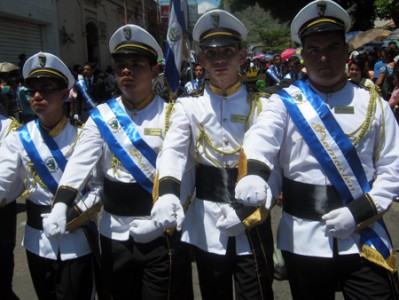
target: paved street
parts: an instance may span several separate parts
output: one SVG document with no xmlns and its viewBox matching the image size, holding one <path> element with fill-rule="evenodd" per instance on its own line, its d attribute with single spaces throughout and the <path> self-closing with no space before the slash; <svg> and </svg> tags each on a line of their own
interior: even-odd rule
<svg viewBox="0 0 399 300">
<path fill-rule="evenodd" d="M 20 246 L 20 242 L 22 239 L 23 229 L 25 225 L 25 215 L 23 202 L 18 201 L 18 207 L 20 211 L 17 222 L 17 246 L 15 250 L 15 262 L 14 285 L 14 290 L 21 300 L 32 300 L 37 299 L 33 289 L 26 261 L 26 257 L 24 249 Z M 399 223 L 399 204 L 394 202 L 391 209 L 385 216 L 385 220 L 391 234 L 396 251 L 398 252 L 399 246 L 399 237 L 398 233 Z M 277 281 L 275 280 L 273 285 L 275 296 L 275 300 L 291 300 L 289 287 L 287 281 Z M 281 213 L 281 209 L 277 207 L 272 211 L 272 216 L 274 231 L 276 228 L 278 219 Z M 195 299 L 197 300 L 201 299 L 198 289 L 198 283 L 196 277 L 194 276 Z M 342 300 L 343 298 L 341 294 L 337 293 L 336 300 Z M 398 261 L 397 264 L 399 266 Z"/>
</svg>

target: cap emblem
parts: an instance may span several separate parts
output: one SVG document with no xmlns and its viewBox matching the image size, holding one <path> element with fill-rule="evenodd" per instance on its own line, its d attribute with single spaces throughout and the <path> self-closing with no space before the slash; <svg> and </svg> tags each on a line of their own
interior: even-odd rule
<svg viewBox="0 0 399 300">
<path fill-rule="evenodd" d="M 325 15 L 326 9 L 326 2 L 324 1 L 318 1 L 317 6 L 318 14 L 321 18 L 322 17 Z"/>
<path fill-rule="evenodd" d="M 132 36 L 131 28 L 128 26 L 127 26 L 123 28 L 124 36 L 126 40 L 130 40 Z"/>
<path fill-rule="evenodd" d="M 38 57 L 39 63 L 42 68 L 45 67 L 46 63 L 46 56 L 43 54 L 39 54 Z"/>
<path fill-rule="evenodd" d="M 212 21 L 212 25 L 216 28 L 219 27 L 220 21 L 220 17 L 218 13 L 212 13 L 211 16 Z"/>
</svg>

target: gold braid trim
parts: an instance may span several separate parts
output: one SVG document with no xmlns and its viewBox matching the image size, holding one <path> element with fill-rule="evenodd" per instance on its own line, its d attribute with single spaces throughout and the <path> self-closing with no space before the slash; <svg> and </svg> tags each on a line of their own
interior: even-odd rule
<svg viewBox="0 0 399 300">
<path fill-rule="evenodd" d="M 35 169 L 34 165 L 31 161 L 29 162 L 28 163 L 28 169 L 31 174 L 33 179 L 30 183 L 31 186 L 36 186 L 36 184 L 38 184 L 44 189 L 48 189 L 48 188 L 39 175 Z M 29 182 L 27 177 L 24 181 L 27 183 Z M 25 186 L 27 186 L 26 183 Z M 22 193 L 25 194 L 25 193 L 26 192 Z"/>
<path fill-rule="evenodd" d="M 171 121 L 170 122 L 172 111 L 173 113 L 175 101 L 173 99 L 172 101 L 168 103 L 167 108 L 166 106 L 165 121 L 164 136 L 166 136 L 166 134 L 169 129 Z"/>
<path fill-rule="evenodd" d="M 11 117 L 10 120 L 11 118 L 11 123 L 7 131 L 6 136 L 12 131 L 16 131 L 18 128 L 22 126 L 23 125 L 19 123 L 15 118 Z"/>
<path fill-rule="evenodd" d="M 23 125 L 19 123 L 15 118 L 11 117 L 10 116 L 11 122 L 6 132 L 5 137 L 10 133 L 10 132 L 15 131 L 20 127 Z M 1 146 L 1 141 L 0 144 Z"/>
<path fill-rule="evenodd" d="M 371 128 L 372 122 L 372 120 L 375 115 L 377 98 L 379 98 L 375 88 L 371 87 L 370 86 L 369 92 L 370 90 L 370 98 L 369 103 L 367 109 L 366 117 L 362 124 L 354 131 L 346 135 L 352 140 L 353 144 L 355 147 L 359 144 L 360 140 L 364 138 L 369 132 Z"/>
<path fill-rule="evenodd" d="M 381 108 L 382 116 L 381 114 L 382 119 L 381 121 L 382 123 L 380 131 L 380 133 L 378 136 L 378 141 L 376 151 L 375 149 L 373 160 L 376 164 L 380 157 L 380 153 L 384 143 L 385 139 L 385 115 L 382 102 L 384 101 L 381 97 L 377 97 Z"/>
<path fill-rule="evenodd" d="M 242 222 L 247 230 L 251 229 L 256 226 L 264 222 L 268 217 L 270 213 L 269 209 L 268 211 L 264 206 L 260 206 L 262 207 L 257 208 L 254 212 L 242 221 Z"/>
<path fill-rule="evenodd" d="M 119 177 L 120 173 L 119 170 L 119 166 L 123 165 L 122 164 L 121 161 L 117 158 L 115 154 L 113 154 L 112 158 L 111 167 L 112 165 L 113 174 L 115 177 Z"/>
<path fill-rule="evenodd" d="M 33 162 L 29 161 L 28 164 L 27 168 L 31 175 L 33 179 L 30 182 L 27 176 L 24 180 L 24 185 L 27 186 L 30 184 L 31 187 L 36 186 L 36 184 L 38 184 L 44 189 L 48 189 L 47 185 L 45 184 L 35 169 Z M 69 148 L 63 156 L 68 157 L 71 153 L 76 145 L 77 142 L 80 136 L 82 131 L 80 129 L 76 135 L 75 139 Z M 21 197 L 26 198 L 29 196 L 29 189 L 26 189 L 21 195 Z"/>
<path fill-rule="evenodd" d="M 208 147 L 216 153 L 222 155 L 230 156 L 235 154 L 241 151 L 242 147 L 240 146 L 235 149 L 231 151 L 223 151 L 218 149 L 212 142 L 209 136 L 206 132 L 203 124 L 201 124 L 199 128 L 199 133 L 197 138 L 195 147 L 196 159 L 198 162 L 199 158 L 199 150 L 201 145 L 205 154 L 205 155 L 209 160 L 213 162 L 216 167 L 222 167 L 221 164 L 211 157 L 207 149 Z M 248 115 L 246 119 L 245 127 L 245 131 L 249 130 L 251 120 L 254 113 L 256 107 L 258 111 L 258 116 L 262 108 L 262 104 L 260 100 L 260 94 L 249 92 L 246 100 L 250 103 L 250 110 Z"/>
<path fill-rule="evenodd" d="M 164 135 L 165 138 L 167 132 L 169 129 L 171 121 L 170 122 L 172 112 L 173 112 L 175 101 L 173 100 L 167 104 L 165 115 Z M 120 173 L 119 172 L 119 166 L 123 165 L 122 164 L 121 161 L 117 158 L 115 154 L 113 154 L 111 165 L 112 169 L 113 169 L 113 173 L 115 177 L 119 177 Z M 160 150 L 160 152 L 162 148 L 161 146 Z M 156 199 L 158 198 L 153 198 Z"/>
<path fill-rule="evenodd" d="M 380 266 L 393 273 L 397 271 L 396 264 L 396 255 L 394 251 L 391 251 L 390 256 L 385 260 L 384 258 L 378 251 L 371 247 L 366 245 L 362 245 L 361 247 L 361 251 L 360 255 L 367 260 L 379 266 Z"/>
</svg>

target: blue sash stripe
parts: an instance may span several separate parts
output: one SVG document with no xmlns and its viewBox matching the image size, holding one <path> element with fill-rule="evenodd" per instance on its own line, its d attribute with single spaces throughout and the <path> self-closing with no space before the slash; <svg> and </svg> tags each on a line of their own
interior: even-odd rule
<svg viewBox="0 0 399 300">
<path fill-rule="evenodd" d="M 84 80 L 80 80 L 76 82 L 76 85 L 81 93 L 83 98 L 89 107 L 91 109 L 97 106 L 91 97 L 88 93 L 88 89 L 86 84 Z"/>
<path fill-rule="evenodd" d="M 324 124 L 326 128 L 333 138 L 341 150 L 343 154 L 347 159 L 350 166 L 360 185 L 365 193 L 370 191 L 370 185 L 365 173 L 359 157 L 355 148 L 349 138 L 345 134 L 328 107 L 320 97 L 315 93 L 311 92 L 310 88 L 301 80 L 297 80 L 294 84 L 301 90 L 314 108 L 320 117 Z"/>
<path fill-rule="evenodd" d="M 113 111 L 124 130 L 134 146 L 139 149 L 141 154 L 143 154 L 146 159 L 155 167 L 156 164 L 157 154 L 141 137 L 139 133 L 136 129 L 133 123 L 118 103 L 114 97 L 107 103 Z"/>
<path fill-rule="evenodd" d="M 106 123 L 103 119 L 101 114 L 98 108 L 93 108 L 90 112 L 91 117 L 97 125 L 104 138 L 104 139 L 111 150 L 118 158 L 135 179 L 144 189 L 150 193 L 152 193 L 153 183 L 142 171 L 133 161 L 130 156 L 125 150 L 119 143 L 113 135 L 110 129 Z M 116 99 L 110 99 L 107 103 L 111 102 Z"/>
<path fill-rule="evenodd" d="M 40 132 L 43 139 L 46 145 L 49 149 L 51 152 L 53 157 L 56 161 L 61 170 L 64 171 L 67 163 L 67 161 L 65 157 L 54 140 L 42 129 L 39 123 L 38 119 L 35 120 L 37 127 Z"/>
<path fill-rule="evenodd" d="M 341 176 L 340 176 L 336 166 L 310 126 L 309 124 L 300 111 L 298 107 L 290 95 L 284 90 L 282 90 L 277 93 L 284 102 L 287 109 L 293 121 L 298 129 L 301 133 L 303 137 L 306 142 L 310 147 L 313 153 L 319 162 L 323 167 L 328 177 L 334 186 L 339 186 L 343 188 L 338 190 L 341 196 L 341 199 L 345 199 L 345 205 L 352 197 L 352 196 L 347 186 Z"/>
<path fill-rule="evenodd" d="M 36 171 L 41 179 L 46 185 L 52 193 L 54 196 L 58 186 L 58 184 L 50 173 L 47 167 L 43 161 L 34 144 L 32 140 L 26 125 L 24 125 L 18 130 L 21 141 L 29 157 L 33 163 Z"/>
<path fill-rule="evenodd" d="M 388 259 L 390 256 L 390 249 L 385 245 L 381 239 L 376 233 L 375 231 L 368 227 L 367 227 L 361 230 L 361 232 L 360 243 L 366 245 L 370 247 L 374 247 L 383 257 L 384 259 Z"/>
<path fill-rule="evenodd" d="M 353 198 L 346 184 L 339 174 L 338 170 L 333 163 L 322 145 L 313 131 L 292 97 L 287 91 L 281 89 L 278 93 L 285 105 L 294 123 L 297 127 L 306 142 L 323 168 L 331 182 L 340 194 L 344 205 L 348 204 Z M 368 181 L 355 148 L 343 131 L 324 102 L 317 94 L 313 93 L 307 85 L 301 80 L 294 81 L 294 83 L 306 97 L 319 116 L 325 126 L 345 156 L 357 179 L 364 193 L 370 191 L 371 186 Z M 390 249 L 384 243 L 379 235 L 370 227 L 366 227 L 360 231 L 360 243 L 374 248 L 387 260 L 390 256 Z M 377 221 L 383 228 L 387 232 L 384 222 L 381 219 Z"/>
</svg>

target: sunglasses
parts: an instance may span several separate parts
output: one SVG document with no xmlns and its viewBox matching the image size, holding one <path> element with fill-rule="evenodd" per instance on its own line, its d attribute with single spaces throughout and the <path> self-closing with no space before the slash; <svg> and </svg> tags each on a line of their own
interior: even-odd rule
<svg viewBox="0 0 399 300">
<path fill-rule="evenodd" d="M 48 87 L 40 87 L 38 88 L 32 89 L 28 89 L 25 91 L 26 95 L 31 96 L 33 96 L 38 92 L 43 96 L 45 97 L 50 95 L 56 91 L 61 89 L 60 88 Z"/>
</svg>

